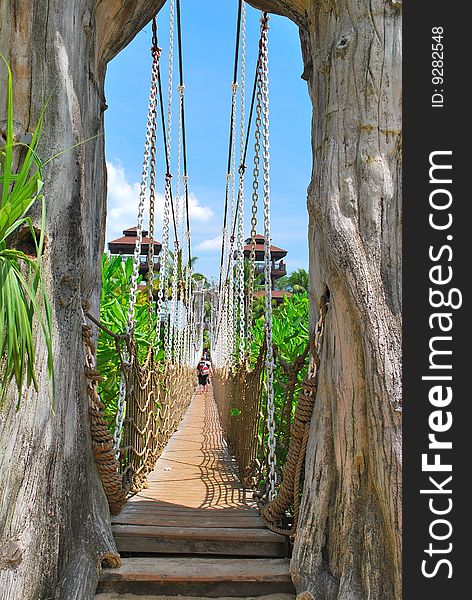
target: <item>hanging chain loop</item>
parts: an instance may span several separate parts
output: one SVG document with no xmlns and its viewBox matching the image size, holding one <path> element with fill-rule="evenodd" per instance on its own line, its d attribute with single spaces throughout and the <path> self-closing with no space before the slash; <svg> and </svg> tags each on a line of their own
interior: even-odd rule
<svg viewBox="0 0 472 600">
<path fill-rule="evenodd" d="M 258 68 L 256 106 L 255 131 L 253 178 L 252 186 L 251 227 L 250 237 L 249 276 L 247 300 L 247 320 L 248 342 L 249 346 L 252 338 L 253 303 L 254 299 L 255 267 L 257 224 L 257 217 L 259 193 L 260 160 L 261 138 L 262 114 L 262 96 L 261 63 L 259 59 Z"/>
<path fill-rule="evenodd" d="M 268 435 L 267 444 L 269 475 L 269 498 L 271 501 L 275 494 L 277 480 L 275 447 L 276 443 L 275 436 L 274 372 L 274 359 L 272 333 L 272 288 L 271 257 L 270 208 L 270 164 L 269 141 L 269 110 L 268 69 L 268 16 L 264 13 L 261 20 L 261 84 L 262 106 L 263 172 L 264 239 L 264 272 L 265 294 L 265 326 L 266 348 L 266 382 L 267 404 L 267 427 Z"/>
<path fill-rule="evenodd" d="M 245 313 L 244 290 L 244 182 L 245 168 L 244 164 L 245 160 L 245 82 L 246 40 L 246 7 L 243 1 L 241 23 L 241 64 L 240 87 L 240 165 L 238 170 L 239 174 L 239 185 L 237 201 L 237 247 L 236 257 L 237 261 L 237 276 L 236 287 L 237 305 L 236 320 L 235 325 L 239 322 L 239 364 L 243 363 L 245 355 Z"/>
<path fill-rule="evenodd" d="M 132 334 L 135 324 L 134 319 L 136 299 L 140 266 L 140 260 L 142 241 L 145 204 L 149 169 L 149 165 L 152 149 L 153 139 L 156 129 L 156 121 L 158 89 L 159 53 L 158 49 L 153 47 L 152 54 L 153 57 L 147 123 L 146 137 L 140 188 L 135 246 L 133 260 L 133 269 L 131 278 L 128 314 L 127 333 Z"/>
</svg>

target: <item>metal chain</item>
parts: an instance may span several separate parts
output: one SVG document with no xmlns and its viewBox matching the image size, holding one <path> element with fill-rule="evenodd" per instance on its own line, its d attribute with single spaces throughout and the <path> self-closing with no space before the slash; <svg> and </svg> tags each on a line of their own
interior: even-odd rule
<svg viewBox="0 0 472 600">
<path fill-rule="evenodd" d="M 183 222 L 183 227 L 185 231 L 186 262 L 185 293 L 185 299 L 186 303 L 185 310 L 185 321 L 183 333 L 183 358 L 184 362 L 187 362 L 190 340 L 190 321 L 189 323 L 191 306 L 191 293 L 192 271 L 190 251 L 191 232 L 190 231 L 189 209 L 186 199 L 185 203 L 185 219 Z M 184 182 L 184 198 L 188 199 L 188 186 L 189 178 L 186 173 L 183 178 Z"/>
<path fill-rule="evenodd" d="M 234 357 L 235 331 L 234 298 L 234 276 L 233 263 L 234 239 L 232 234 L 236 208 L 235 197 L 236 151 L 236 118 L 232 118 L 232 125 L 231 170 L 230 172 L 231 192 L 231 208 L 229 228 L 228 229 L 229 243 L 226 268 L 224 272 L 228 273 L 228 323 L 227 332 L 228 354 L 228 362 L 230 367 L 233 367 Z M 232 93 L 232 114 L 236 115 L 237 105 L 237 101 L 238 83 L 233 83 L 231 87 Z"/>
<path fill-rule="evenodd" d="M 168 74 L 168 92 L 167 115 L 167 152 L 169 159 L 171 155 L 172 118 L 173 85 L 173 62 L 174 40 L 175 4 L 175 0 L 170 0 L 170 13 L 169 36 Z"/>
<path fill-rule="evenodd" d="M 238 307 L 236 315 L 239 322 L 239 363 L 244 362 L 245 348 L 245 317 L 244 286 L 244 183 L 245 167 L 244 163 L 245 155 L 245 71 L 246 49 L 246 6 L 244 2 L 242 6 L 241 27 L 241 65 L 240 88 L 240 158 L 239 179 L 238 204 L 237 256 L 237 303 Z"/>
<path fill-rule="evenodd" d="M 158 88 L 157 87 L 159 62 L 159 52 L 153 52 L 153 56 L 151 80 L 145 145 L 139 199 L 137 222 L 136 241 L 134 250 L 133 265 L 133 269 L 131 279 L 128 312 L 127 333 L 130 334 L 134 329 L 134 316 L 139 273 L 144 215 L 149 165 L 152 143 L 153 131 L 156 125 L 155 120 Z"/>
<path fill-rule="evenodd" d="M 268 16 L 264 13 L 261 20 L 261 69 L 263 128 L 263 188 L 264 224 L 264 269 L 265 291 L 265 325 L 266 347 L 266 381 L 267 403 L 267 422 L 268 438 L 267 443 L 269 474 L 269 500 L 273 499 L 277 482 L 275 444 L 275 415 L 274 392 L 274 358 L 272 334 L 272 297 L 270 216 L 270 164 L 269 141 L 269 102 L 268 79 Z"/>
<path fill-rule="evenodd" d="M 224 326 L 222 334 L 223 347 L 224 361 L 224 367 L 228 367 L 229 355 L 230 351 L 229 336 L 229 310 L 228 312 L 229 304 L 229 283 L 226 279 L 223 292 L 224 304 Z"/>
<path fill-rule="evenodd" d="M 153 291 L 154 269 L 154 239 L 155 217 L 155 191 L 156 169 L 156 151 L 157 129 L 157 111 L 158 97 L 156 97 L 156 102 L 154 108 L 154 126 L 152 132 L 150 155 L 149 193 L 149 235 L 148 258 L 148 309 L 149 321 L 148 325 L 150 330 L 152 329 L 153 307 Z"/>
<path fill-rule="evenodd" d="M 180 284 L 180 279 L 178 271 L 179 251 L 179 243 L 177 237 L 174 242 L 174 259 L 172 289 L 171 316 L 171 325 L 172 331 L 171 335 L 172 341 L 172 350 L 174 361 L 178 361 L 178 349 L 180 345 L 178 325 L 178 317 L 179 307 L 177 299 L 179 294 Z M 179 107 L 177 155 L 176 201 L 175 215 L 176 227 L 176 235 L 179 235 L 180 215 L 180 206 L 182 201 L 181 194 L 181 177 L 182 139 L 182 113 L 181 109 L 185 88 L 182 84 L 178 86 L 179 102 Z"/>
<path fill-rule="evenodd" d="M 166 358 L 171 356 L 171 349 L 169 346 L 169 321 L 168 317 L 169 311 L 168 303 L 169 259 L 170 228 L 171 186 L 171 174 L 166 172 L 165 189 L 165 198 L 163 220 L 163 234 L 160 273 L 160 282 L 158 296 L 158 327 L 160 328 L 161 318 L 164 322 L 164 350 Z M 169 29 L 168 79 L 167 92 L 167 110 L 166 133 L 166 154 L 167 162 L 170 171 L 172 148 L 173 81 L 174 26 L 175 20 L 175 0 L 170 0 Z"/>
<path fill-rule="evenodd" d="M 126 378 L 122 369 L 120 378 L 119 391 L 117 405 L 117 411 L 115 419 L 115 430 L 113 436 L 115 455 L 117 460 L 119 460 L 121 454 L 120 449 L 123 432 L 124 421 L 126 412 Z"/>
<path fill-rule="evenodd" d="M 170 174 L 166 174 L 165 191 L 164 207 L 163 216 L 163 228 L 162 245 L 159 275 L 159 286 L 156 310 L 157 314 L 157 324 L 158 332 L 160 332 L 161 322 L 164 321 L 164 348 L 165 356 L 168 356 L 168 347 L 166 342 L 168 338 L 168 321 L 167 317 L 168 311 L 168 270 L 169 248 L 170 226 L 170 189 L 171 181 Z"/>
<path fill-rule="evenodd" d="M 248 336 L 248 346 L 252 340 L 253 298 L 255 275 L 255 258 L 256 252 L 255 250 L 257 230 L 257 217 L 259 193 L 259 179 L 260 171 L 259 167 L 260 161 L 262 114 L 262 87 L 261 74 L 262 68 L 260 60 L 258 68 L 256 116 L 255 121 L 255 133 L 253 179 L 252 186 L 253 185 L 251 215 L 251 231 L 250 235 L 251 239 L 251 248 L 249 260 L 249 276 L 247 300 L 247 322 L 246 324 Z"/>
<path fill-rule="evenodd" d="M 178 271 L 179 249 L 178 239 L 174 239 L 174 252 L 172 276 L 171 286 L 172 292 L 170 315 L 169 340 L 170 354 L 175 360 L 174 352 L 175 350 L 176 317 L 178 288 Z M 179 223 L 179 202 L 177 198 L 175 210 L 175 216 L 177 227 Z"/>
</svg>

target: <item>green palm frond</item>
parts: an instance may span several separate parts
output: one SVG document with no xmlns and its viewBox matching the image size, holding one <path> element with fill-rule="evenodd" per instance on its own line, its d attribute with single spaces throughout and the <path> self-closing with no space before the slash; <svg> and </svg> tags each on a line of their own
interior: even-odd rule
<svg viewBox="0 0 472 600">
<path fill-rule="evenodd" d="M 46 344 L 48 359 L 48 373 L 54 387 L 54 371 L 51 334 L 52 325 L 50 305 L 41 272 L 40 263 L 44 245 L 45 217 L 45 202 L 42 193 L 43 182 L 41 161 L 36 152 L 43 120 L 43 111 L 29 145 L 15 143 L 13 128 L 13 95 L 12 74 L 6 59 L 0 53 L 0 58 L 5 62 L 8 74 L 7 105 L 7 125 L 5 145 L 0 150 L 0 360 L 0 403 L 4 398 L 9 384 L 14 380 L 20 397 L 25 386 L 32 385 L 38 390 L 34 328 L 37 321 Z M 29 256 L 20 250 L 10 247 L 11 236 L 25 227 L 29 233 L 36 256 Z M 38 235 L 27 213 L 35 203 L 41 205 L 41 228 Z M 14 164 L 20 155 L 19 167 L 15 170 Z"/>
</svg>

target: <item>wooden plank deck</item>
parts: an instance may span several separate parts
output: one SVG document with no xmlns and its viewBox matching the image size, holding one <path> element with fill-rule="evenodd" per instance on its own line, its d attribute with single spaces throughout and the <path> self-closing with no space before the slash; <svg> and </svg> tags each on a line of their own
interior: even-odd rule
<svg viewBox="0 0 472 600">
<path fill-rule="evenodd" d="M 112 527 L 118 549 L 124 557 L 122 568 L 102 571 L 98 591 L 119 593 L 132 592 L 140 594 L 161 593 L 172 595 L 204 594 L 211 597 L 256 595 L 293 591 L 289 573 L 288 547 L 286 539 L 266 529 L 253 501 L 251 491 L 244 489 L 237 476 L 234 463 L 226 448 L 211 388 L 207 394 L 195 395 L 179 427 L 168 443 L 154 470 L 148 477 L 148 487 L 130 499 L 120 515 L 112 518 Z"/>
<path fill-rule="evenodd" d="M 238 480 L 233 462 L 226 449 L 215 403 L 210 389 L 207 394 L 195 395 L 177 431 L 170 439 L 154 470 L 148 477 L 148 487 L 130 500 L 123 514 L 139 504 L 151 501 L 153 510 L 173 507 L 195 509 L 242 510 L 255 509 L 251 491 L 243 488 Z"/>
</svg>

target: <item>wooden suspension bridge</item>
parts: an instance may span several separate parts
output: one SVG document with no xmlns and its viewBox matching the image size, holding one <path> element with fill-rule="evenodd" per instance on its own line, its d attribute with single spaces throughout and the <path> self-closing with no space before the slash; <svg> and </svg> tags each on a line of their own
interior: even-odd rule
<svg viewBox="0 0 472 600">
<path fill-rule="evenodd" d="M 330 299 L 320 298 L 319 318 L 306 349 L 292 365 L 285 362 L 273 342 L 269 173 L 268 14 L 261 14 L 260 36 L 249 119 L 245 128 L 242 94 L 240 99 L 241 119 L 239 184 L 236 198 L 235 143 L 239 38 L 244 39 L 245 3 L 239 0 L 233 82 L 223 231 L 219 283 L 211 289 L 209 330 L 215 386 L 203 395 L 193 394 L 195 369 L 203 350 L 204 288 L 192 277 L 184 107 L 180 0 L 176 0 L 179 73 L 179 120 L 177 181 L 183 183 L 183 196 L 176 186 L 176 206 L 171 185 L 169 144 L 171 119 L 164 120 L 156 18 L 153 22 L 151 85 L 132 274 L 130 278 L 126 333 L 115 334 L 85 311 L 82 317 L 94 452 L 112 516 L 112 530 L 121 559 L 119 568 L 102 570 L 97 592 L 241 597 L 294 592 L 289 570 L 290 545 L 297 528 L 309 426 L 316 394 L 323 325 Z M 148 318 L 147 351 L 136 335 L 136 312 L 145 205 L 149 197 L 148 282 L 154 282 L 154 220 L 156 212 L 156 141 L 159 111 L 167 166 L 161 265 L 156 303 L 152 284 L 147 289 Z M 114 338 L 121 376 L 113 425 L 105 416 L 105 407 L 99 396 L 93 332 L 89 320 Z M 265 313 L 263 340 L 255 353 L 252 336 L 259 178 L 263 205 Z M 254 113 L 254 169 L 248 286 L 244 281 L 244 176 L 247 150 Z M 281 414 L 275 412 L 274 376 L 278 362 L 284 389 Z M 276 438 L 282 439 L 283 469 L 277 463 Z M 171 224 L 175 232 L 172 270 L 169 265 Z M 309 354 L 309 365 L 301 387 L 298 377 Z M 172 98 L 172 79 L 169 75 L 169 97 Z M 228 210 L 232 189 L 234 206 Z M 241 79 L 245 60 L 241 56 Z M 179 227 L 180 201 L 183 215 Z"/>
<path fill-rule="evenodd" d="M 181 595 L 214 597 L 229 596 L 256 596 L 274 593 L 295 593 L 289 573 L 289 544 L 287 538 L 267 529 L 257 510 L 251 491 L 242 486 L 236 473 L 236 466 L 226 447 L 211 387 L 206 394 L 195 394 L 178 429 L 170 439 L 154 469 L 147 477 L 147 486 L 129 500 L 123 511 L 112 519 L 113 532 L 122 560 L 121 568 L 102 570 L 97 592 Z"/>
</svg>

